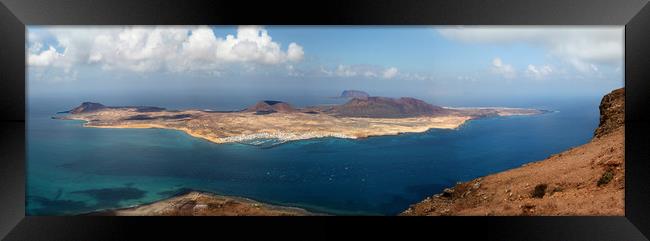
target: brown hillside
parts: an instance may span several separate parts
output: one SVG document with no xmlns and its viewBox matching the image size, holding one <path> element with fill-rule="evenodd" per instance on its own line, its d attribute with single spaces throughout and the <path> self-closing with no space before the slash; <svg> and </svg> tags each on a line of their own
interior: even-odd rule
<svg viewBox="0 0 650 241">
<path fill-rule="evenodd" d="M 542 161 L 526 164 L 524 166 L 459 184 L 410 207 L 401 214 L 406 216 L 435 215 L 537 215 L 541 216 L 568 215 L 624 215 L 624 177 L 625 173 L 624 156 L 624 90 L 618 89 L 605 96 L 600 106 L 601 114 L 600 125 L 595 133 L 595 137 L 588 143 L 552 156 Z"/>
</svg>

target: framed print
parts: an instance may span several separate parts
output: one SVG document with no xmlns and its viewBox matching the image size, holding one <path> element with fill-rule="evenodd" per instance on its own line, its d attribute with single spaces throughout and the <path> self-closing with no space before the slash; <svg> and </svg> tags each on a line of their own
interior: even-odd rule
<svg viewBox="0 0 650 241">
<path fill-rule="evenodd" d="M 644 106 L 647 102 L 648 52 L 646 44 L 650 12 L 645 1 L 579 1 L 568 3 L 521 1 L 458 1 L 454 2 L 380 1 L 321 2 L 318 12 L 308 3 L 270 2 L 257 5 L 219 1 L 215 2 L 2 1 L 2 92 L 3 129 L 2 233 L 9 240 L 98 238 L 127 239 L 137 232 L 201 229 L 195 235 L 211 235 L 208 229 L 217 225 L 230 231 L 251 225 L 268 232 L 294 226 L 313 233 L 325 224 L 339 231 L 371 232 L 355 223 L 395 227 L 394 234 L 406 227 L 477 227 L 481 232 L 462 234 L 486 239 L 567 240 L 643 240 L 648 233 L 646 175 L 648 119 Z M 229 231 L 227 237 L 247 238 L 252 234 Z"/>
</svg>

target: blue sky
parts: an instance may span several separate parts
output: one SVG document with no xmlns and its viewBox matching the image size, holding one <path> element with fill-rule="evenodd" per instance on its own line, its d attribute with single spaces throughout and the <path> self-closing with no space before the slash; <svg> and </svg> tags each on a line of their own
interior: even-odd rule
<svg viewBox="0 0 650 241">
<path fill-rule="evenodd" d="M 208 95 L 219 93 L 226 95 L 249 94 L 279 98 L 290 95 L 315 96 L 332 96 L 345 89 L 362 89 L 374 95 L 418 97 L 439 104 L 475 104 L 482 101 L 499 100 L 518 100 L 528 98 L 566 98 L 574 96 L 596 97 L 623 85 L 623 27 L 467 26 L 409 26 L 377 27 L 309 26 L 166 26 L 29 26 L 26 47 L 28 63 L 28 96 L 36 97 L 78 96 L 82 98 L 115 95 Z"/>
</svg>

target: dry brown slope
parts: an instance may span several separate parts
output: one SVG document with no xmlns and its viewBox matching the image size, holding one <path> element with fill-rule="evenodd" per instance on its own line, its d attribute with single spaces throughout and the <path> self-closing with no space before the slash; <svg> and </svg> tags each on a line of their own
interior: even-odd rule
<svg viewBox="0 0 650 241">
<path fill-rule="evenodd" d="M 286 207 L 267 204 L 244 198 L 218 195 L 209 193 L 193 191 L 188 193 L 152 203 L 130 208 L 112 210 L 93 213 L 89 215 L 106 216 L 295 216 L 316 215 L 303 209 L 290 207 Z"/>
<path fill-rule="evenodd" d="M 595 133 L 595 137 L 588 143 L 552 156 L 547 159 L 517 168 L 459 184 L 410 207 L 400 215 L 414 216 L 425 215 L 567 215 L 624 215 L 624 89 L 619 89 L 605 96 L 600 106 L 601 112 L 601 124 Z"/>
</svg>

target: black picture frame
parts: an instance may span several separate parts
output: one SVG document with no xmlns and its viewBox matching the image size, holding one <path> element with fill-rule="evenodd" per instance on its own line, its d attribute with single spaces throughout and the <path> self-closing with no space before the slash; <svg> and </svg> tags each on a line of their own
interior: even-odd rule
<svg viewBox="0 0 650 241">
<path fill-rule="evenodd" d="M 161 235 L 165 238 L 194 239 L 195 235 L 205 235 L 211 239 L 226 237 L 249 240 L 254 236 L 284 238 L 321 238 L 349 232 L 361 237 L 392 234 L 401 237 L 443 237 L 450 233 L 456 239 L 471 237 L 493 240 L 646 240 L 650 235 L 650 164 L 650 116 L 645 108 L 650 101 L 650 9 L 647 0 L 574 0 L 570 1 L 492 0 L 421 1 L 413 0 L 385 1 L 374 0 L 320 1 L 215 1 L 189 0 L 179 1 L 77 0 L 0 0 L 0 154 L 0 236 L 7 240 L 77 240 L 134 239 L 139 235 Z M 625 217 L 332 217 L 255 218 L 119 217 L 45 217 L 25 216 L 25 25 L 191 25 L 195 24 L 238 25 L 254 24 L 261 25 L 482 25 L 625 25 L 626 144 L 625 148 L 626 168 Z M 300 236 L 296 230 L 307 232 Z M 455 231 L 460 227 L 466 231 Z"/>
</svg>

